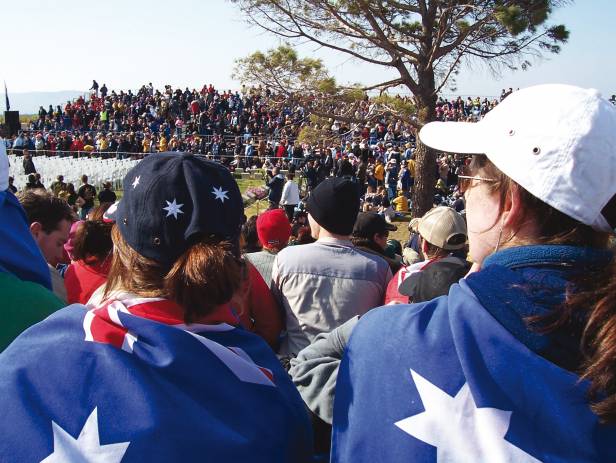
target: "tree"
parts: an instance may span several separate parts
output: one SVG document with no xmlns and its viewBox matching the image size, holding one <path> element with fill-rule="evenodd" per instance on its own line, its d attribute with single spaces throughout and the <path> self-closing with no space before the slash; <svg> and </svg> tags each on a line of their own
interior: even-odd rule
<svg viewBox="0 0 616 463">
<path fill-rule="evenodd" d="M 417 124 L 420 126 L 434 119 L 438 94 L 454 77 L 461 67 L 477 61 L 485 62 L 494 72 L 530 65 L 529 58 L 538 57 L 545 53 L 559 53 L 561 44 L 567 41 L 569 34 L 564 25 L 549 25 L 549 17 L 554 9 L 566 5 L 569 0 L 259 0 L 232 0 L 246 16 L 249 22 L 291 42 L 307 41 L 349 56 L 361 62 L 393 71 L 396 78 L 365 87 L 380 90 L 402 85 L 413 93 L 417 112 Z M 413 213 L 420 216 L 431 207 L 435 175 L 436 153 L 418 142 L 416 153 L 418 169 L 413 196 Z"/>
</svg>

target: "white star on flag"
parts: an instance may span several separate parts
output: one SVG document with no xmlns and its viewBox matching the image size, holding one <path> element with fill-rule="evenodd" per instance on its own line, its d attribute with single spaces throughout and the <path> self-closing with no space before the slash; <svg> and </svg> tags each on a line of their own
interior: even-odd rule
<svg viewBox="0 0 616 463">
<path fill-rule="evenodd" d="M 218 188 L 214 187 L 212 193 L 215 197 L 215 199 L 220 200 L 223 204 L 225 200 L 230 198 L 227 195 L 228 191 L 223 191 L 221 186 Z"/>
<path fill-rule="evenodd" d="M 184 205 L 182 204 L 178 204 L 176 203 L 176 199 L 174 198 L 172 202 L 166 201 L 167 205 L 167 207 L 163 207 L 163 210 L 167 211 L 167 213 L 166 217 L 173 215 L 176 220 L 178 214 L 183 214 L 184 212 L 180 208 Z"/>
<path fill-rule="evenodd" d="M 92 463 L 119 463 L 122 459 L 130 443 L 126 442 L 101 445 L 100 441 L 97 416 L 97 408 L 94 409 L 86 421 L 77 439 L 74 438 L 61 427 L 52 420 L 53 442 L 53 452 L 40 462 L 43 463 L 57 463 L 73 461 L 86 461 Z"/>
<path fill-rule="evenodd" d="M 536 463 L 540 461 L 504 439 L 510 424 L 511 412 L 489 407 L 477 408 L 467 382 L 464 384 L 454 398 L 411 369 L 411 374 L 420 396 L 425 411 L 397 422 L 394 424 L 410 435 L 437 448 L 437 463 L 461 463 L 487 461 Z"/>
<path fill-rule="evenodd" d="M 133 189 L 134 189 L 139 185 L 140 181 L 140 176 L 136 176 L 132 184 Z"/>
</svg>

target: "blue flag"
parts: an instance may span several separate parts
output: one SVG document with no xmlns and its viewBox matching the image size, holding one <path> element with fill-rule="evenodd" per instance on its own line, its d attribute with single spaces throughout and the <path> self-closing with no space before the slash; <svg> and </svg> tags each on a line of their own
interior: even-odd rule
<svg viewBox="0 0 616 463">
<path fill-rule="evenodd" d="M 536 353 L 505 329 L 482 304 L 486 302 L 463 280 L 451 288 L 449 295 L 423 304 L 390 306 L 373 310 L 361 319 L 352 335 L 339 371 L 334 408 L 332 462 L 581 462 L 616 461 L 616 426 L 602 426 L 589 408 L 586 394 L 589 384 L 580 381 L 578 376 L 559 367 Z M 484 287 L 499 278 L 498 268 L 487 268 L 473 276 L 477 287 Z M 504 298 L 522 305 L 525 292 L 518 288 L 514 299 Z M 512 281 L 509 275 L 502 281 Z M 496 294 L 494 304 L 502 294 Z"/>
<path fill-rule="evenodd" d="M 169 310 L 169 300 L 124 298 L 90 311 L 79 305 L 69 306 L 26 331 L 0 355 L 0 462 L 54 462 L 59 461 L 144 462 L 197 461 L 228 462 L 309 462 L 312 440 L 310 422 L 300 397 L 270 348 L 257 336 L 225 323 L 186 325 Z"/>
</svg>

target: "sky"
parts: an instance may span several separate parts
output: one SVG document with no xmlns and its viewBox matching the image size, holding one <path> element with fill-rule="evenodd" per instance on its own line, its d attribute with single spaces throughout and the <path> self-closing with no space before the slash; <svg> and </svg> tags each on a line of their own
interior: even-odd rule
<svg viewBox="0 0 616 463">
<path fill-rule="evenodd" d="M 0 30 L 2 34 L 0 80 L 6 81 L 9 92 L 87 90 L 94 79 L 112 89 L 134 89 L 149 81 L 159 88 L 168 83 L 175 87 L 200 87 L 205 83 L 213 83 L 216 87 L 238 89 L 241 85 L 231 79 L 234 59 L 245 56 L 257 50 L 265 50 L 278 46 L 279 40 L 271 35 L 246 24 L 240 12 L 228 0 L 174 0 L 170 2 L 155 0 L 107 0 L 103 2 L 88 0 L 0 0 L 2 15 Z M 556 11 L 552 22 L 565 24 L 571 32 L 570 42 L 564 46 L 561 53 L 536 62 L 529 71 L 505 72 L 497 78 L 481 65 L 463 69 L 458 77 L 455 94 L 466 95 L 497 96 L 504 87 L 518 88 L 540 83 L 557 82 L 597 88 L 608 96 L 616 92 L 616 64 L 612 48 L 616 40 L 616 9 L 614 0 L 577 0 L 573 5 Z M 325 51 L 312 45 L 304 45 L 299 50 L 303 54 L 322 58 L 339 82 L 359 82 L 367 84 L 382 81 L 387 74 L 381 69 L 349 60 L 348 56 Z M 4 109 L 2 97 L 0 107 Z"/>
</svg>

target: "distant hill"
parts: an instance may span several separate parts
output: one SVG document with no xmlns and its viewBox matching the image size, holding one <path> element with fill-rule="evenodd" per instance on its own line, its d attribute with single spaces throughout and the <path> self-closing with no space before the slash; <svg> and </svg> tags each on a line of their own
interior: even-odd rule
<svg viewBox="0 0 616 463">
<path fill-rule="evenodd" d="M 16 110 L 23 114 L 37 114 L 40 106 L 44 106 L 46 110 L 50 104 L 54 106 L 59 105 L 64 105 L 67 100 L 71 100 L 88 93 L 85 91 L 75 91 L 75 90 L 51 92 L 35 92 L 13 93 L 9 91 L 9 97 L 11 110 Z M 3 89 L 0 89 L 0 107 L 3 115 L 5 109 L 5 101 Z"/>
</svg>

